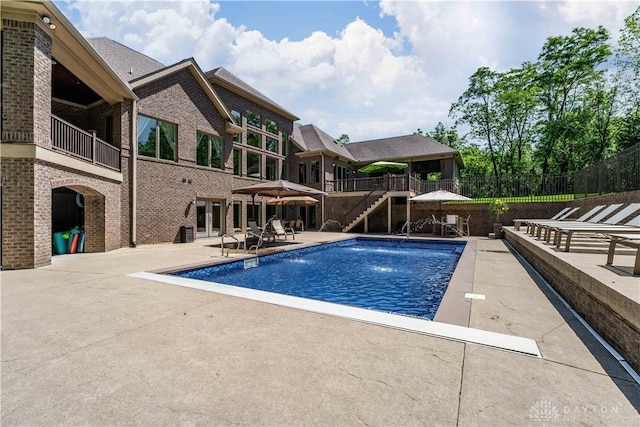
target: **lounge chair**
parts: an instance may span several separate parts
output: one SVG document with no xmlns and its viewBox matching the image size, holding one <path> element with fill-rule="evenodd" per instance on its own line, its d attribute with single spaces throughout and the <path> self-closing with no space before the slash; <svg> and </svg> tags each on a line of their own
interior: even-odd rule
<svg viewBox="0 0 640 427">
<path fill-rule="evenodd" d="M 295 240 L 295 230 L 292 228 L 285 228 L 282 224 L 280 220 L 275 219 L 271 221 L 271 227 L 275 236 L 278 237 L 284 236 L 284 237 L 286 241 L 287 235 L 291 235 L 293 236 L 293 240 Z"/>
<path fill-rule="evenodd" d="M 548 242 L 550 240 L 551 234 L 555 231 L 555 227 L 573 223 L 581 224 L 587 222 L 597 223 L 609 215 L 623 204 L 615 204 L 605 207 L 607 205 L 600 205 L 595 207 L 580 217 L 574 220 L 556 221 L 544 221 L 535 223 L 531 223 L 531 235 L 536 234 L 536 237 L 540 238 L 544 229 L 544 240 Z M 534 232 L 537 226 L 537 233 Z"/>
<path fill-rule="evenodd" d="M 572 214 L 580 208 L 578 207 L 574 208 L 566 207 L 552 217 L 547 219 L 543 218 L 531 219 L 514 219 L 514 230 L 519 231 L 522 224 L 528 224 L 529 222 L 544 221 L 551 220 L 549 221 L 558 220 L 563 220 L 567 218 Z"/>
<path fill-rule="evenodd" d="M 607 258 L 606 265 L 612 265 L 615 251 L 616 245 L 621 245 L 637 249 L 633 271 L 633 275 L 640 275 L 640 234 L 612 234 L 608 237 L 610 238 L 610 243 Z"/>
<path fill-rule="evenodd" d="M 557 228 L 556 246 L 559 248 L 561 245 L 563 235 L 567 235 L 564 250 L 565 252 L 569 252 L 573 234 L 587 233 L 592 234 L 631 234 L 640 233 L 640 215 L 619 226 L 620 218 L 626 218 L 631 214 L 640 210 L 640 203 L 633 203 L 618 214 L 615 215 L 604 223 L 600 224 L 593 224 L 569 225 Z"/>
<path fill-rule="evenodd" d="M 248 225 L 250 229 L 247 232 L 245 236 L 245 250 L 249 251 L 253 248 L 258 248 L 262 246 L 266 242 L 275 241 L 275 234 L 267 232 L 263 230 L 257 225 L 256 221 L 248 221 Z"/>
</svg>

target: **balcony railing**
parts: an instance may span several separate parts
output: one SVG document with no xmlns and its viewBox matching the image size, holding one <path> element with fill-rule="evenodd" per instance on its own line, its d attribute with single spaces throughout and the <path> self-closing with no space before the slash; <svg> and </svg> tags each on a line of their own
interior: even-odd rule
<svg viewBox="0 0 640 427">
<path fill-rule="evenodd" d="M 120 171 L 120 149 L 109 144 L 96 137 L 95 131 L 89 132 L 83 130 L 73 125 L 54 115 L 51 115 L 51 136 L 53 148 L 57 150 L 91 163 L 100 165 L 113 170 Z"/>
</svg>

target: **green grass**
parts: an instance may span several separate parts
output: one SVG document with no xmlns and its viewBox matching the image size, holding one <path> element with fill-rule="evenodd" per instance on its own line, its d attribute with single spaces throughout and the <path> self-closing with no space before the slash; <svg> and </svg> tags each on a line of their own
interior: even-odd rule
<svg viewBox="0 0 640 427">
<path fill-rule="evenodd" d="M 559 195 L 535 196 L 507 197 L 501 197 L 500 199 L 507 203 L 533 203 L 556 202 L 564 202 L 573 201 L 575 198 L 573 194 L 563 194 Z M 458 201 L 442 202 L 449 204 L 469 204 L 488 203 L 495 198 L 489 197 L 487 198 L 479 198 L 468 201 Z"/>
</svg>

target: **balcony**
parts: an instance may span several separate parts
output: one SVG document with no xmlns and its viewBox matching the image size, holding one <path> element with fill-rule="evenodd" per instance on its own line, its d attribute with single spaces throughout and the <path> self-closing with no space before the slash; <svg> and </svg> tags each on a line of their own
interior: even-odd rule
<svg viewBox="0 0 640 427">
<path fill-rule="evenodd" d="M 54 115 L 51 115 L 51 136 L 53 149 L 83 160 L 87 162 L 105 167 L 116 171 L 120 171 L 120 149 L 96 137 L 95 131 L 89 132 L 83 130 L 73 125 Z"/>
</svg>

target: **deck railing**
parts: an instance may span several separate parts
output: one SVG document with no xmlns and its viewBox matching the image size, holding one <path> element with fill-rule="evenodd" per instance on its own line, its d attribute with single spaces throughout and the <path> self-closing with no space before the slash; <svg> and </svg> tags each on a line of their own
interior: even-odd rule
<svg viewBox="0 0 640 427">
<path fill-rule="evenodd" d="M 95 131 L 87 132 L 77 127 L 54 115 L 51 115 L 51 136 L 53 148 L 88 162 L 100 165 L 115 170 L 120 171 L 120 149 L 109 144 L 96 137 Z"/>
</svg>

